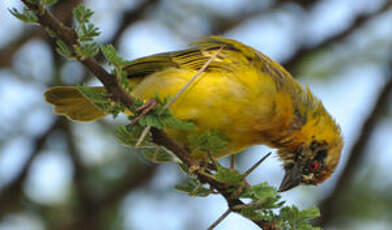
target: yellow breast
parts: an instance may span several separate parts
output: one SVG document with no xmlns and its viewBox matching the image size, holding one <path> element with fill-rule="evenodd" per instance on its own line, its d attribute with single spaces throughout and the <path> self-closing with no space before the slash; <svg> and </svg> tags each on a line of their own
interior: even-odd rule
<svg viewBox="0 0 392 230">
<path fill-rule="evenodd" d="M 198 128 L 193 134 L 208 131 L 206 130 L 218 129 L 226 134 L 230 142 L 226 149 L 218 157 L 239 152 L 241 150 L 252 145 L 265 143 L 260 134 L 262 130 L 269 126 L 269 122 L 274 122 L 277 89 L 272 79 L 268 75 L 258 72 L 254 69 L 245 69 L 242 71 L 230 72 L 205 72 L 181 95 L 171 107 L 171 111 L 176 118 L 194 122 Z M 192 77 L 197 72 L 192 70 L 171 68 L 160 72 L 155 73 L 137 82 L 132 92 L 137 97 L 145 99 L 154 97 L 157 92 L 160 97 L 174 96 Z M 183 131 L 173 130 L 167 130 L 168 133 L 177 140 L 187 143 L 186 137 L 190 134 Z"/>
</svg>

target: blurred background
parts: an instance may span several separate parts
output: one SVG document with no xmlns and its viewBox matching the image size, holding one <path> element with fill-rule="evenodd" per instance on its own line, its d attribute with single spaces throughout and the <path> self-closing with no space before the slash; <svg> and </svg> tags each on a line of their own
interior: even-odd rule
<svg viewBox="0 0 392 230">
<path fill-rule="evenodd" d="M 303 208 L 316 205 L 321 209 L 322 217 L 314 222 L 326 229 L 392 229 L 392 7 L 392 2 L 385 0 L 214 0 L 84 0 L 62 0 L 51 9 L 66 25 L 72 25 L 72 8 L 81 2 L 96 11 L 92 21 L 102 30 L 98 42 L 114 44 L 124 58 L 131 59 L 156 53 L 184 48 L 192 41 L 206 35 L 221 35 L 238 40 L 254 47 L 279 62 L 304 84 L 309 85 L 342 127 L 345 143 L 341 163 L 331 179 L 319 186 L 302 186 L 282 194 L 282 199 Z M 114 120 L 110 117 L 94 123 L 73 123 L 54 115 L 50 106 L 44 102 L 42 94 L 48 87 L 55 85 L 74 85 L 82 82 L 93 85 L 100 83 L 77 62 L 65 60 L 54 52 L 54 43 L 39 26 L 24 25 L 7 11 L 11 8 L 23 8 L 19 0 L 2 0 L 0 7 L 0 230 L 89 229 L 160 230 L 205 229 L 227 209 L 223 197 L 191 198 L 172 188 L 186 178 L 174 164 L 157 165 L 148 162 L 131 149 L 121 146 L 114 136 L 115 126 L 126 122 L 124 118 Z M 252 184 L 266 181 L 277 187 L 284 173 L 276 157 L 271 157 L 248 178 Z M 257 146 L 236 157 L 239 170 L 245 170 L 270 150 L 265 147 Z M 215 229 L 258 229 L 254 224 L 236 214 L 232 214 Z"/>
</svg>

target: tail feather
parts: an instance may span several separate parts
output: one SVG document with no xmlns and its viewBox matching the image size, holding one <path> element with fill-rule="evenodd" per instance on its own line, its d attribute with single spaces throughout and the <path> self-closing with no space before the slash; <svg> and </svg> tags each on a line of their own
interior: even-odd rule
<svg viewBox="0 0 392 230">
<path fill-rule="evenodd" d="M 102 118 L 107 115 L 101 111 L 97 108 L 86 98 L 82 95 L 76 87 L 70 86 L 60 86 L 58 87 L 53 87 L 46 91 L 44 94 L 46 101 L 54 106 L 54 112 L 57 114 L 66 116 L 67 118 L 71 120 L 87 122 L 88 121 L 93 121 Z M 96 90 L 103 90 L 103 87 L 95 87 Z"/>
</svg>

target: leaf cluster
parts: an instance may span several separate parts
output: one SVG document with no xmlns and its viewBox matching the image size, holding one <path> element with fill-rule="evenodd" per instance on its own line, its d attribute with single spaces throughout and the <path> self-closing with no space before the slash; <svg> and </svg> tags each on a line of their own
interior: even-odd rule
<svg viewBox="0 0 392 230">
<path fill-rule="evenodd" d="M 169 101 L 171 97 L 160 98 L 157 94 L 154 99 L 158 103 L 156 107 L 145 116 L 140 119 L 138 123 L 144 127 L 150 126 L 159 129 L 166 129 L 164 128 L 189 131 L 193 131 L 198 128 L 191 122 L 179 120 L 175 118 L 172 114 L 169 109 L 165 108 L 165 106 Z M 132 108 L 135 109 L 139 107 L 145 103 L 141 100 L 137 100 L 134 104 Z M 134 116 L 130 116 L 131 121 L 137 114 Z"/>
<path fill-rule="evenodd" d="M 214 129 L 210 131 L 207 131 L 201 134 L 197 134 L 189 136 L 189 140 L 190 146 L 194 149 L 198 149 L 204 152 L 218 153 L 220 152 L 227 146 L 228 142 L 226 135 L 226 134 L 217 129 Z"/>
<path fill-rule="evenodd" d="M 156 163 L 175 162 L 180 162 L 171 151 L 162 146 L 156 145 L 152 140 L 151 134 L 147 134 L 143 141 L 138 149 L 142 153 L 144 157 L 152 162 Z M 138 141 L 142 133 L 144 128 L 139 125 L 133 126 L 118 126 L 116 130 L 116 136 L 119 141 L 126 146 L 130 147 L 134 147 Z"/>
<path fill-rule="evenodd" d="M 83 60 L 84 59 L 96 55 L 99 51 L 97 43 L 93 41 L 95 37 L 99 36 L 100 34 L 99 28 L 94 25 L 90 20 L 94 13 L 91 9 L 88 8 L 83 5 L 79 5 L 73 9 L 73 14 L 77 23 L 76 31 L 78 35 L 78 39 L 80 43 L 80 46 L 75 46 L 74 49 L 75 52 L 78 57 Z"/>
<path fill-rule="evenodd" d="M 128 78 L 128 74 L 127 73 L 124 69 L 130 62 L 125 60 L 118 55 L 117 52 L 113 46 L 113 45 L 109 44 L 107 45 L 103 45 L 101 46 L 101 50 L 103 54 L 105 57 L 114 68 L 113 72 L 117 77 L 119 81 L 121 87 L 125 90 L 129 92 L 131 92 L 132 88 Z"/>
<path fill-rule="evenodd" d="M 29 3 L 36 5 L 45 6 L 49 6 L 54 4 L 57 3 L 57 0 L 28 0 Z"/>
<path fill-rule="evenodd" d="M 232 169 L 229 169 L 224 167 L 218 163 L 216 163 L 217 167 L 217 171 L 215 175 L 214 175 L 216 179 L 217 180 L 221 182 L 235 186 L 243 186 L 245 185 L 244 178 L 242 174 L 236 170 Z"/>
<path fill-rule="evenodd" d="M 9 9 L 9 12 L 14 16 L 25 23 L 31 23 L 36 24 L 38 23 L 38 19 L 35 13 L 31 10 L 25 7 L 24 7 L 22 11 L 19 11 L 19 10 L 15 8 Z"/>
<path fill-rule="evenodd" d="M 106 113 L 111 114 L 115 117 L 121 112 L 125 111 L 125 107 L 121 104 L 117 103 L 114 102 L 109 99 L 109 95 L 106 90 L 102 89 L 103 90 L 98 90 L 94 88 L 79 85 L 78 89 L 82 95 L 89 99 L 97 108 Z"/>
<path fill-rule="evenodd" d="M 245 217 L 257 221 L 267 221 L 274 224 L 277 228 L 284 230 L 319 230 L 319 227 L 314 227 L 307 222 L 312 219 L 320 216 L 319 210 L 315 207 L 311 207 L 300 211 L 296 206 L 284 206 L 285 202 L 280 200 L 281 198 L 278 194 L 277 190 L 266 183 L 262 183 L 247 188 L 240 194 L 239 198 L 246 198 L 251 200 L 246 205 L 236 206 L 232 207 L 232 211 L 238 212 Z M 191 196 L 196 196 L 205 197 L 213 193 L 197 180 L 191 179 L 181 184 L 174 187 L 181 192 L 185 192 Z M 218 179 L 221 181 L 230 182 L 232 178 L 237 178 L 233 182 L 238 184 L 240 176 L 238 172 L 225 169 L 224 174 L 218 177 L 225 177 Z M 234 186 L 229 188 L 234 191 L 239 187 Z M 233 175 L 229 175 L 231 171 Z M 218 172 L 215 176 L 217 177 Z"/>
<path fill-rule="evenodd" d="M 194 196 L 205 197 L 211 194 L 212 193 L 210 189 L 206 188 L 204 185 L 199 183 L 197 179 L 191 179 L 186 181 L 182 184 L 176 185 L 175 188 L 176 189 L 179 191 L 181 191 L 187 193 L 191 196 Z"/>
</svg>

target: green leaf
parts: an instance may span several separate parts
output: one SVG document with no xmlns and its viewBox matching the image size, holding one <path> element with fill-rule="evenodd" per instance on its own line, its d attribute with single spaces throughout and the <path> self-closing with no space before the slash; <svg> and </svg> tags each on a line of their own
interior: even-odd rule
<svg viewBox="0 0 392 230">
<path fill-rule="evenodd" d="M 92 41 L 95 37 L 100 35 L 100 33 L 99 28 L 94 25 L 95 24 L 90 23 L 90 20 L 94 12 L 83 5 L 79 5 L 73 9 L 73 13 L 75 18 L 79 25 L 76 29 L 76 31 L 78 35 L 78 40 L 82 43 L 81 46 L 82 47 L 84 46 L 85 51 L 83 52 L 84 54 L 85 55 L 81 54 L 78 56 L 85 57 L 92 56 L 94 55 L 99 51 L 96 44 L 94 43 L 87 43 Z M 76 51 L 74 52 L 78 52 L 80 51 Z"/>
<path fill-rule="evenodd" d="M 157 144 L 152 143 L 152 139 L 150 134 L 148 134 L 143 141 L 138 149 L 142 153 L 144 157 L 152 162 L 156 163 L 175 162 L 179 162 L 172 152 L 161 146 L 155 145 Z M 138 125 L 130 127 L 126 126 L 120 126 L 116 128 L 116 136 L 121 143 L 127 146 L 134 147 L 138 141 L 144 129 L 145 128 Z"/>
<path fill-rule="evenodd" d="M 320 216 L 320 213 L 318 209 L 314 207 L 309 208 L 301 211 L 295 206 L 290 206 L 292 207 L 285 207 L 280 210 L 279 217 L 282 221 L 282 226 L 284 226 L 290 229 L 319 229 L 312 226 L 308 223 L 306 222 L 309 220 Z"/>
<path fill-rule="evenodd" d="M 25 7 L 24 9 L 23 7 L 23 12 L 21 12 L 17 9 L 16 8 L 8 9 L 11 14 L 20 20 L 26 23 L 38 23 L 38 19 L 34 12 Z"/>
<path fill-rule="evenodd" d="M 169 150 L 162 146 L 159 146 L 150 142 L 150 145 L 145 145 L 138 148 L 138 150 L 140 150 L 144 157 L 145 157 L 152 162 L 157 163 L 175 162 L 179 162 L 178 158 Z"/>
<path fill-rule="evenodd" d="M 57 3 L 58 0 L 41 0 L 41 3 L 44 5 L 48 5 L 49 6 L 54 4 Z"/>
<path fill-rule="evenodd" d="M 79 57 L 83 60 L 89 57 L 95 56 L 99 51 L 98 47 L 97 49 L 97 43 L 95 42 L 91 42 L 93 43 L 87 43 L 80 46 L 74 46 L 75 53 L 76 53 L 78 57 Z"/>
<path fill-rule="evenodd" d="M 132 87 L 129 80 L 128 75 L 126 72 L 119 68 L 120 69 L 116 69 L 114 73 L 119 79 L 120 86 L 125 90 L 125 91 L 130 92 L 132 91 Z"/>
<path fill-rule="evenodd" d="M 98 90 L 95 88 L 88 87 L 82 86 L 78 86 L 78 90 L 96 106 L 97 108 L 106 113 L 110 113 L 111 114 L 115 117 L 121 112 L 125 110 L 125 108 L 122 104 L 116 103 L 110 100 L 106 90 Z"/>
<path fill-rule="evenodd" d="M 56 33 L 52 30 L 48 28 L 45 28 L 45 30 L 51 38 L 56 38 L 57 37 Z"/>
<path fill-rule="evenodd" d="M 266 199 L 275 197 L 278 194 L 275 188 L 271 186 L 270 186 L 266 183 L 262 183 L 257 185 L 252 186 L 245 191 L 241 196 L 241 197 L 246 198 L 250 198 L 254 200 L 264 200 Z"/>
<path fill-rule="evenodd" d="M 175 186 L 175 189 L 186 193 L 191 196 L 194 196 L 205 197 L 211 194 L 211 190 L 207 188 L 204 187 L 200 182 L 195 179 L 191 179 L 182 184 L 178 185 Z"/>
<path fill-rule="evenodd" d="M 197 126 L 193 123 L 192 122 L 179 120 L 174 117 L 169 110 L 167 110 L 167 109 L 163 111 L 160 116 L 162 123 L 165 128 L 169 128 L 179 130 L 189 131 L 193 131 L 197 129 Z"/>
<path fill-rule="evenodd" d="M 139 138 L 142 133 L 143 129 L 143 127 L 136 125 L 131 129 L 126 126 L 117 126 L 115 134 L 116 136 L 121 143 L 127 146 L 134 147 L 137 142 Z M 148 141 L 150 140 L 150 136 L 147 136 L 144 141 Z"/>
<path fill-rule="evenodd" d="M 182 163 L 178 163 L 179 168 L 185 173 L 188 174 L 189 172 L 189 168 L 186 164 Z"/>
<path fill-rule="evenodd" d="M 256 221 L 260 220 L 264 220 L 266 219 L 266 215 L 264 215 L 256 210 L 258 210 L 258 208 L 256 207 L 245 207 L 240 210 L 241 215 L 245 216 L 245 217 Z"/>
<path fill-rule="evenodd" d="M 222 165 L 217 164 L 217 173 L 215 174 L 215 178 L 219 181 L 232 185 L 237 186 L 241 186 L 245 185 L 243 180 L 243 176 L 236 170 L 232 169 L 228 169 L 221 166 Z"/>
<path fill-rule="evenodd" d="M 86 24 L 85 23 L 80 25 L 80 29 L 78 30 L 77 31 L 80 43 L 81 42 L 88 42 L 93 40 L 94 38 L 95 37 L 100 35 L 100 33 L 99 28 L 90 23 Z"/>
<path fill-rule="evenodd" d="M 79 5 L 73 9 L 73 14 L 76 20 L 79 24 L 83 24 L 89 22 L 89 21 L 91 17 L 94 13 L 91 9 L 88 8 L 83 5 Z"/>
<path fill-rule="evenodd" d="M 243 192 L 241 195 L 242 198 L 249 198 L 253 200 L 253 202 L 257 203 L 257 207 L 255 210 L 263 211 L 264 212 L 265 210 L 269 210 L 281 207 L 284 203 L 285 202 L 278 202 L 280 198 L 280 197 L 277 193 L 276 189 L 270 186 L 266 183 L 262 183 L 257 185 L 252 186 Z"/>
<path fill-rule="evenodd" d="M 163 109 L 170 97 L 162 98 L 156 96 L 155 99 L 158 103 L 158 105 L 146 115 L 141 118 L 138 122 L 142 127 L 151 126 L 155 128 L 161 129 L 168 128 L 180 130 L 191 131 L 198 129 L 193 123 L 186 121 L 182 121 L 175 118 L 168 109 Z M 132 109 L 136 109 L 145 103 L 141 100 L 137 100 L 137 102 L 132 105 Z M 134 115 L 137 116 L 137 114 Z M 132 117 L 129 118 L 132 119 Z"/>
<path fill-rule="evenodd" d="M 29 3 L 37 5 L 40 1 L 41 0 L 27 0 Z"/>
<path fill-rule="evenodd" d="M 305 209 L 301 211 L 300 210 L 300 214 L 301 216 L 303 221 L 309 220 L 315 218 L 320 217 L 320 210 L 316 207 L 312 207 Z"/>
<path fill-rule="evenodd" d="M 207 131 L 200 135 L 192 135 L 188 137 L 191 147 L 196 148 L 202 151 L 206 152 L 210 151 L 213 153 L 218 153 L 223 150 L 227 145 L 229 143 L 227 139 L 226 140 L 226 135 L 220 131 L 216 129 L 215 129 L 211 131 Z"/>
<path fill-rule="evenodd" d="M 164 124 L 158 115 L 152 111 L 147 115 L 143 117 L 139 120 L 139 124 L 142 126 L 146 127 L 147 126 L 151 126 L 158 129 L 162 129 L 164 128 Z"/>
<path fill-rule="evenodd" d="M 119 67 L 123 68 L 122 67 L 130 63 L 130 62 L 125 60 L 118 56 L 116 51 L 114 47 L 110 44 L 106 45 L 103 45 L 100 47 L 102 52 L 107 60 L 114 66 L 118 68 Z"/>
<path fill-rule="evenodd" d="M 58 39 L 56 42 L 57 47 L 56 48 L 56 52 L 61 55 L 67 58 L 73 59 L 71 58 L 73 58 L 72 53 L 66 44 L 62 41 Z"/>
<path fill-rule="evenodd" d="M 120 86 L 125 90 L 131 93 L 132 89 L 132 88 L 128 78 L 128 73 L 125 71 L 123 71 L 123 68 L 130 62 L 123 59 L 119 56 L 118 56 L 116 51 L 114 47 L 110 44 L 106 45 L 102 45 L 100 48 L 105 57 L 109 62 L 111 65 L 115 67 L 113 74 L 115 74 L 119 80 Z"/>
</svg>

